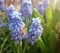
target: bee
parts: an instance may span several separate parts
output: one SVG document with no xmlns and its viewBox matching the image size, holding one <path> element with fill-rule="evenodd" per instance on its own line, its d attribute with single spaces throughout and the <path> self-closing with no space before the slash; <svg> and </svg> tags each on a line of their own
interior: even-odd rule
<svg viewBox="0 0 60 53">
<path fill-rule="evenodd" d="M 24 34 L 26 30 L 26 24 L 22 29 L 20 34 L 21 36 L 24 35 Z"/>
</svg>

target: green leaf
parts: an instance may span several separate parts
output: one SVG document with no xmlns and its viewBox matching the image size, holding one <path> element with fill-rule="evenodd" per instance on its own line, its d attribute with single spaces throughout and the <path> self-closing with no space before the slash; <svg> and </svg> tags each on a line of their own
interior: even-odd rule
<svg viewBox="0 0 60 53">
<path fill-rule="evenodd" d="M 49 48 L 49 43 L 48 39 L 51 29 L 48 27 L 44 26 L 43 30 L 44 28 L 43 32 L 42 36 L 41 36 L 43 41 L 47 48 L 48 46 Z"/>
<path fill-rule="evenodd" d="M 38 10 L 34 8 L 33 10 L 32 17 L 36 18 L 40 17 L 41 19 L 42 17 L 38 11 Z"/>
<path fill-rule="evenodd" d="M 40 41 L 39 39 L 37 45 L 38 43 L 38 45 L 41 49 L 42 53 L 48 53 L 48 49 L 45 45 L 42 39 L 40 37 Z"/>
<path fill-rule="evenodd" d="M 51 32 L 50 30 L 49 41 L 49 49 L 50 47 L 49 51 L 50 49 L 50 53 L 55 53 L 56 46 L 57 44 L 56 33 L 52 30 Z"/>
<path fill-rule="evenodd" d="M 51 23 L 52 17 L 52 10 L 51 6 L 46 10 L 46 14 L 45 14 L 47 21 L 47 26 L 51 27 Z"/>
<path fill-rule="evenodd" d="M 59 10 L 55 10 L 53 14 L 52 24 L 52 28 L 55 28 L 57 23 L 60 21 L 60 11 Z"/>
<path fill-rule="evenodd" d="M 7 37 L 6 37 L 3 42 L 1 46 L 0 52 L 2 52 L 2 48 L 3 49 L 5 44 L 7 40 Z"/>
</svg>

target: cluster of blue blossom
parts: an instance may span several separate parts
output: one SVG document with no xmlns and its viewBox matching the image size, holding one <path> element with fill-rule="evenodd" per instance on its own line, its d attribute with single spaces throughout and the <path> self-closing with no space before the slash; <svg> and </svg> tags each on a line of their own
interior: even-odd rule
<svg viewBox="0 0 60 53">
<path fill-rule="evenodd" d="M 50 0 L 45 0 L 43 1 L 44 5 L 44 8 L 47 9 L 50 4 Z"/>
<path fill-rule="evenodd" d="M 38 18 L 33 18 L 32 21 L 32 23 L 29 29 L 28 36 L 28 42 L 32 44 L 33 46 L 34 44 L 35 42 L 36 44 L 37 39 L 40 38 L 43 28 L 42 27 L 40 24 L 41 20 Z"/>
<path fill-rule="evenodd" d="M 22 36 L 25 34 L 22 35 L 20 34 L 22 29 L 25 25 L 21 18 L 20 12 L 19 14 L 15 9 L 13 5 L 11 5 L 7 8 L 6 12 L 8 17 L 9 23 L 9 29 L 11 32 L 12 36 L 12 40 L 15 40 L 18 44 L 21 39 L 22 41 Z"/>
<path fill-rule="evenodd" d="M 21 11 L 22 16 L 26 18 L 27 18 L 31 17 L 32 13 L 32 9 L 33 9 L 31 0 L 22 0 Z"/>
<path fill-rule="evenodd" d="M 41 15 L 44 15 L 44 6 L 43 2 L 39 2 L 37 8 L 37 9 Z"/>
<path fill-rule="evenodd" d="M 5 10 L 4 4 L 4 0 L 0 0 L 0 10 L 4 12 Z"/>
<path fill-rule="evenodd" d="M 29 26 L 29 30 L 27 34 L 24 32 L 26 32 L 25 29 L 25 25 L 23 21 L 22 22 L 21 14 L 22 14 L 23 17 L 28 18 L 32 16 L 32 11 L 33 9 L 31 0 L 22 0 L 21 11 L 22 12 L 20 13 L 15 10 L 14 5 L 11 4 L 7 9 L 6 7 L 6 11 L 5 11 L 8 17 L 9 25 L 9 29 L 11 32 L 11 39 L 16 41 L 17 43 L 21 42 L 19 41 L 25 38 L 27 38 L 29 43 L 31 43 L 33 46 L 35 44 L 38 38 L 40 38 L 41 34 L 42 34 L 42 30 L 43 30 L 42 26 L 40 25 L 41 21 L 39 18 L 34 18 L 32 19 L 32 23 L 30 27 Z M 42 6 L 43 4 L 42 2 L 40 6 L 42 7 L 41 8 L 40 8 L 42 12 L 40 13 L 43 13 L 42 9 L 43 11 L 44 9 Z M 3 6 L 3 3 L 2 4 Z"/>
<path fill-rule="evenodd" d="M 50 3 L 50 1 L 49 0 L 45 0 L 43 1 L 38 3 L 37 9 L 41 15 L 44 15 L 45 10 L 47 10 Z"/>
</svg>

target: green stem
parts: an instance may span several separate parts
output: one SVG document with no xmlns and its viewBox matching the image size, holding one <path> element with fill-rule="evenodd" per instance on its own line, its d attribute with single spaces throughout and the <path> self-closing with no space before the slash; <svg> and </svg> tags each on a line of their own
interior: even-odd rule
<svg viewBox="0 0 60 53">
<path fill-rule="evenodd" d="M 20 53 L 22 53 L 22 40 L 20 43 Z"/>
<path fill-rule="evenodd" d="M 17 49 L 18 47 L 17 52 L 18 53 L 22 53 L 22 42 L 21 40 L 20 44 L 17 45 Z"/>
<path fill-rule="evenodd" d="M 2 53 L 2 50 L 7 40 L 7 38 L 5 38 L 5 39 L 1 46 L 0 53 Z"/>
<path fill-rule="evenodd" d="M 25 41 L 25 45 L 23 51 L 23 53 L 26 53 L 27 45 L 28 44 L 27 41 Z"/>
</svg>

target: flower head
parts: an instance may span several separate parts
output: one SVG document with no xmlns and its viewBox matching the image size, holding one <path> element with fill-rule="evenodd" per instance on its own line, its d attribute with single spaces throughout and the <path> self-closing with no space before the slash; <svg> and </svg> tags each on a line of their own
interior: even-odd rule
<svg viewBox="0 0 60 53">
<path fill-rule="evenodd" d="M 4 4 L 4 0 L 0 0 L 0 10 L 4 12 L 5 10 Z"/>
<path fill-rule="evenodd" d="M 50 3 L 50 0 L 45 0 L 43 1 L 44 5 L 44 8 L 47 9 Z"/>
<path fill-rule="evenodd" d="M 45 10 L 47 10 L 50 3 L 50 1 L 49 0 L 45 0 L 43 1 L 38 3 L 37 9 L 42 16 L 43 14 L 44 16 Z"/>
<path fill-rule="evenodd" d="M 31 17 L 32 13 L 32 7 L 33 9 L 31 0 L 22 0 L 21 11 L 23 17 L 27 18 Z"/>
<path fill-rule="evenodd" d="M 43 2 L 39 2 L 37 8 L 37 9 L 41 15 L 44 15 L 44 9 L 45 11 L 44 7 L 44 3 Z"/>
<path fill-rule="evenodd" d="M 25 31 L 24 30 L 23 34 L 22 34 L 21 33 L 21 32 L 25 25 L 21 18 L 20 12 L 19 14 L 15 9 L 13 5 L 10 5 L 7 9 L 7 11 L 6 12 L 9 19 L 8 18 L 9 24 L 9 29 L 11 32 L 12 37 L 11 35 L 12 40 L 15 40 L 18 44 L 21 39 L 22 41 L 22 35 L 23 35 L 24 35 Z"/>
<path fill-rule="evenodd" d="M 9 14 L 13 12 L 14 12 L 15 8 L 14 9 L 14 5 L 11 4 L 7 9 L 8 14 Z"/>
<path fill-rule="evenodd" d="M 28 42 L 32 44 L 33 46 L 34 44 L 35 42 L 36 44 L 37 39 L 40 38 L 43 28 L 42 27 L 40 24 L 40 21 L 42 21 L 38 18 L 33 18 L 32 21 L 32 23 L 29 29 L 28 38 Z"/>
<path fill-rule="evenodd" d="M 8 18 L 10 22 L 14 19 L 17 19 L 18 17 L 18 20 L 23 20 L 19 17 L 21 17 L 21 13 L 17 12 L 14 7 L 15 6 L 11 4 L 7 9 L 6 11 Z"/>
</svg>

